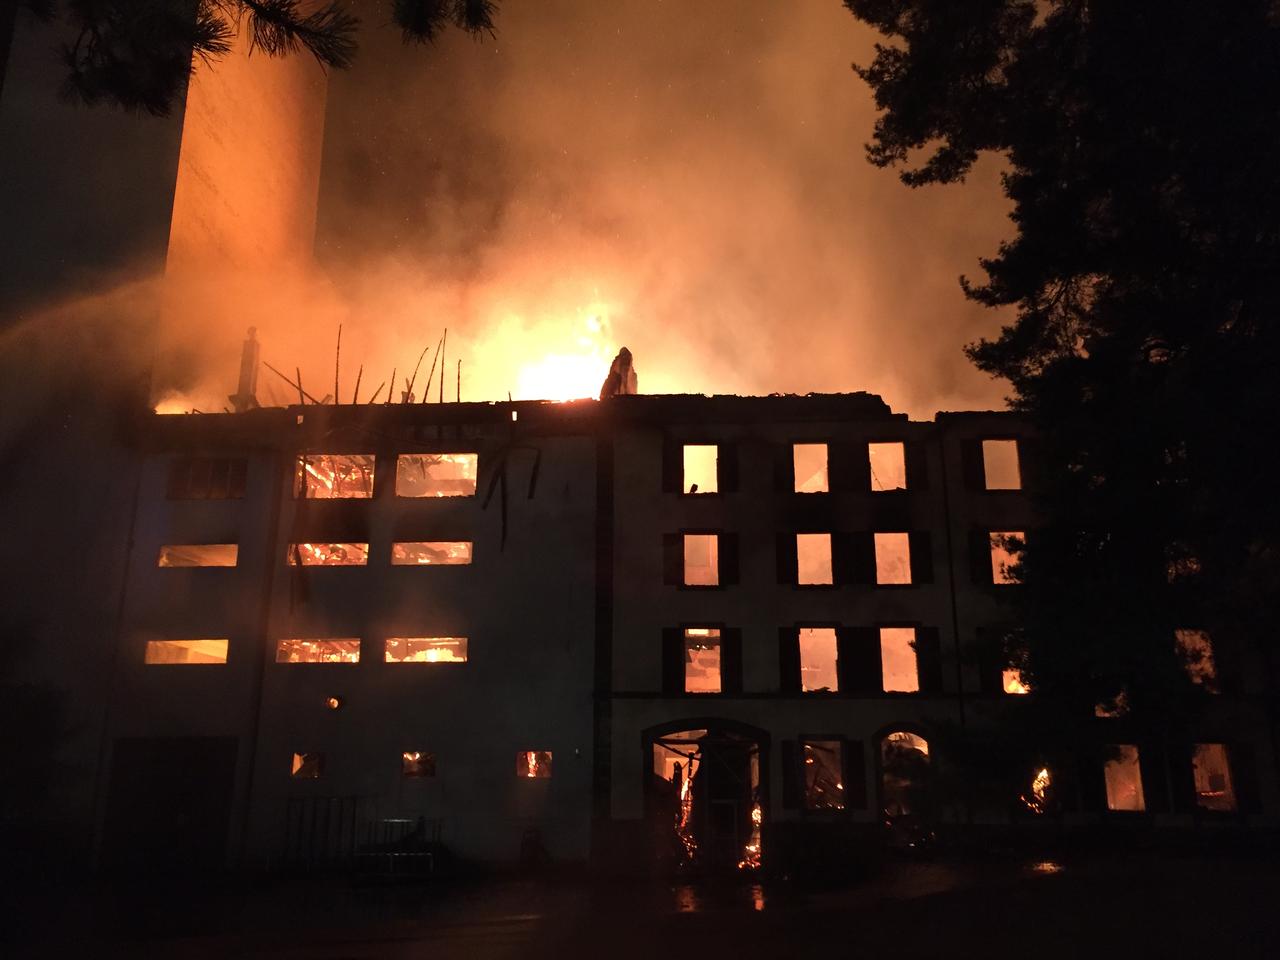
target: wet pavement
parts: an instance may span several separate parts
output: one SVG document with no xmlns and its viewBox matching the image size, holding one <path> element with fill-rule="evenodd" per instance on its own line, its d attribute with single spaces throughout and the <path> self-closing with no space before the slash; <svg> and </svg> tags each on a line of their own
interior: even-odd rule
<svg viewBox="0 0 1280 960">
<path fill-rule="evenodd" d="M 1280 957 L 1280 867 L 1266 861 L 1135 855 L 1085 860 L 891 862 L 877 877 L 846 885 L 815 889 L 785 879 L 762 882 L 613 882 L 583 877 L 527 878 L 433 887 L 355 887 L 337 882 L 187 892 L 170 886 L 66 895 L 27 909 L 17 926 L 9 925 L 10 957 L 259 958 L 344 960 L 391 958 L 665 957 L 672 953 L 695 957 L 934 957 L 938 956 L 1131 957 Z"/>
</svg>

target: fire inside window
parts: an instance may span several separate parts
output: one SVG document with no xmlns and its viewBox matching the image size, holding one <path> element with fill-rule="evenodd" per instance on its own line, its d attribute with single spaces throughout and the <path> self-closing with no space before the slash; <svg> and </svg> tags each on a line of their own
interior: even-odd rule
<svg viewBox="0 0 1280 960">
<path fill-rule="evenodd" d="M 1117 745 L 1112 747 L 1114 755 L 1107 760 L 1104 768 L 1108 809 L 1114 811 L 1124 811 L 1135 812 L 1145 810 L 1145 802 L 1140 770 L 1138 746 L 1132 745 Z"/>
<path fill-rule="evenodd" d="M 715 586 L 719 584 L 719 570 L 718 555 L 719 537 L 715 534 L 685 534 L 683 538 L 684 558 L 684 584 L 691 586 Z"/>
<path fill-rule="evenodd" d="M 683 458 L 682 491 L 687 494 L 708 494 L 718 492 L 718 447 L 714 445 L 684 445 L 682 453 Z"/>
<path fill-rule="evenodd" d="M 1019 562 L 1019 554 L 1024 542 L 1024 532 L 989 532 L 992 580 L 995 585 L 1018 584 L 1020 580 L 1015 568 Z"/>
<path fill-rule="evenodd" d="M 354 638 L 308 639 L 281 639 L 277 642 L 275 662 L 280 663 L 336 663 L 353 664 L 359 662 L 361 640 Z"/>
<path fill-rule="evenodd" d="M 796 535 L 797 565 L 797 582 L 801 585 L 833 585 L 832 552 L 832 539 L 830 533 L 807 533 Z"/>
<path fill-rule="evenodd" d="M 1016 695 L 1024 695 L 1031 693 L 1031 688 L 1024 680 L 1020 671 L 1014 667 L 1005 667 L 1002 672 L 1002 689 L 1005 694 Z"/>
<path fill-rule="evenodd" d="M 417 751 L 404 751 L 402 755 L 402 776 L 406 778 L 430 778 L 436 776 L 436 760 L 433 754 Z"/>
<path fill-rule="evenodd" d="M 1175 629 L 1175 635 L 1178 653 L 1189 679 L 1209 693 L 1219 692 L 1218 679 L 1210 634 L 1204 629 Z"/>
<path fill-rule="evenodd" d="M 324 754 L 307 752 L 303 753 L 296 752 L 292 754 L 291 771 L 291 777 L 295 779 L 318 779 L 322 776 L 324 763 Z"/>
<path fill-rule="evenodd" d="M 871 490 L 879 492 L 884 491 L 903 490 L 907 488 L 905 457 L 905 445 L 901 442 L 868 443 L 868 455 L 870 466 Z"/>
<path fill-rule="evenodd" d="M 884 627 L 879 629 L 883 686 L 885 692 L 915 693 L 919 691 L 919 681 L 916 642 L 916 630 L 912 627 Z"/>
<path fill-rule="evenodd" d="M 401 454 L 397 459 L 396 496 L 408 498 L 435 497 L 459 497 L 474 496 L 477 488 L 478 455 L 474 453 L 437 453 L 433 454 Z"/>
<path fill-rule="evenodd" d="M 1234 812 L 1238 807 L 1229 768 L 1226 746 L 1220 743 L 1195 744 L 1193 758 L 1196 804 L 1203 809 L 1220 812 Z"/>
<path fill-rule="evenodd" d="M 444 637 L 424 638 L 387 638 L 385 645 L 385 663 L 462 663 L 468 660 L 468 638 L 458 637 Z"/>
<path fill-rule="evenodd" d="M 829 493 L 828 464 L 828 448 L 826 443 L 798 443 L 793 445 L 793 459 L 794 493 Z"/>
<path fill-rule="evenodd" d="M 890 585 L 911 584 L 910 539 L 909 534 L 905 533 L 874 533 L 876 580 L 877 585 Z"/>
<path fill-rule="evenodd" d="M 469 541 L 435 541 L 433 542 L 397 542 L 392 545 L 392 565 L 463 565 L 472 563 L 473 544 Z"/>
<path fill-rule="evenodd" d="M 798 631 L 801 680 L 802 692 L 838 692 L 838 657 L 837 630 L 829 628 L 802 628 Z"/>
<path fill-rule="evenodd" d="M 521 778 L 532 779 L 550 778 L 552 766 L 552 753 L 548 751 L 522 751 L 517 754 L 516 763 L 516 775 Z"/>
<path fill-rule="evenodd" d="M 845 805 L 845 795 L 843 779 L 843 743 L 838 740 L 807 740 L 802 743 L 802 757 L 804 768 L 804 807 L 811 810 L 843 810 Z"/>
<path fill-rule="evenodd" d="M 1018 490 L 1022 488 L 1017 440 L 983 440 L 981 445 L 984 471 L 984 485 L 986 490 Z"/>
<path fill-rule="evenodd" d="M 686 628 L 684 632 L 683 657 L 684 661 L 684 691 L 691 694 L 716 694 L 721 692 L 721 630 L 714 628 Z"/>
<path fill-rule="evenodd" d="M 190 544 L 188 545 L 165 545 L 160 548 L 158 559 L 158 566 L 167 568 L 186 567 L 236 567 L 238 558 L 238 544 Z"/>
<path fill-rule="evenodd" d="M 366 565 L 368 558 L 368 543 L 298 543 L 289 545 L 287 556 L 289 565 L 297 565 L 300 560 L 302 566 L 341 566 Z"/>
<path fill-rule="evenodd" d="M 298 456 L 295 469 L 294 497 L 309 499 L 367 499 L 373 496 L 375 456 L 371 454 L 303 454 Z"/>
<path fill-rule="evenodd" d="M 190 639 L 188 640 L 152 640 L 147 642 L 145 653 L 145 664 L 225 664 L 227 659 L 228 639 Z"/>
</svg>

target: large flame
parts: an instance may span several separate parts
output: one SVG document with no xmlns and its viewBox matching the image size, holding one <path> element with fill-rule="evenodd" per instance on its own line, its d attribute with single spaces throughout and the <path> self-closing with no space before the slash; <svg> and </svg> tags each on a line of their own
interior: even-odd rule
<svg viewBox="0 0 1280 960">
<path fill-rule="evenodd" d="M 517 399 L 540 399 L 560 401 L 596 397 L 612 362 L 612 346 L 606 342 L 608 322 L 600 313 L 591 313 L 580 323 L 571 352 L 552 352 L 537 360 L 519 367 L 514 394 Z"/>
</svg>

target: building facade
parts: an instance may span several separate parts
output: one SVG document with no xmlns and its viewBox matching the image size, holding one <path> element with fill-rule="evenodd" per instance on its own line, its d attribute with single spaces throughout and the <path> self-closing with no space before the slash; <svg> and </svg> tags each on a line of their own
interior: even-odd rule
<svg viewBox="0 0 1280 960">
<path fill-rule="evenodd" d="M 1265 824 L 1275 819 L 1277 791 L 1266 723 L 1248 686 L 1222 690 L 1196 740 L 1174 749 L 1127 741 L 1122 719 L 1099 717 L 1099 742 L 1111 745 L 1091 773 L 1031 769 L 1006 808 L 960 810 L 931 794 L 957 731 L 1014 723 L 1029 694 L 1017 671 L 992 654 L 991 632 L 1010 617 L 1002 598 L 1017 588 L 1016 543 L 1036 526 L 1018 459 L 1028 432 L 1011 414 L 942 414 L 933 422 L 912 422 L 870 394 L 754 397 L 626 396 L 600 402 L 326 406 L 148 418 L 139 443 L 141 464 L 95 806 L 97 849 L 103 866 L 138 867 L 167 860 L 264 870 L 415 849 L 489 862 L 535 859 L 736 869 L 783 861 L 805 848 L 844 849 L 890 825 L 1051 817 L 1062 823 Z M 1190 628 L 1169 644 L 1200 644 L 1217 653 L 1220 639 Z"/>
</svg>

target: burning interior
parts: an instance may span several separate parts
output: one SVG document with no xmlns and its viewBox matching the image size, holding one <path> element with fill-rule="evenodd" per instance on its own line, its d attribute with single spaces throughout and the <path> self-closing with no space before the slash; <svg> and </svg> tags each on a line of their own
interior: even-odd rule
<svg viewBox="0 0 1280 960">
<path fill-rule="evenodd" d="M 651 780 L 647 796 L 647 813 L 653 839 L 653 852 L 659 863 L 683 870 L 755 870 L 761 865 L 763 816 L 759 742 L 735 733 L 693 728 L 659 736 L 650 745 Z"/>
</svg>

